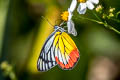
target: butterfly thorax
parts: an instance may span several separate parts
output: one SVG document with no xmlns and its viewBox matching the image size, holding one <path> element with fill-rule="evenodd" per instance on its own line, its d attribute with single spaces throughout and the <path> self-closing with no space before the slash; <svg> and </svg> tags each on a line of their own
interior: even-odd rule
<svg viewBox="0 0 120 80">
<path fill-rule="evenodd" d="M 58 26 L 54 26 L 54 30 L 56 31 L 65 32 L 64 28 Z"/>
</svg>

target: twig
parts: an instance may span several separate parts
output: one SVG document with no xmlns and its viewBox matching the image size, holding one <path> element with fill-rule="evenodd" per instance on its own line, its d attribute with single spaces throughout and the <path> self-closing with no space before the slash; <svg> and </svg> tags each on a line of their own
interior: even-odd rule
<svg viewBox="0 0 120 80">
<path fill-rule="evenodd" d="M 92 19 L 87 18 L 79 16 L 80 18 L 88 20 L 93 22 L 97 22 L 96 23 L 104 25 L 105 27 L 119 34 L 120 34 L 120 31 L 119 31 L 112 26 L 107 24 L 106 20 L 105 22 L 103 22 Z"/>
</svg>

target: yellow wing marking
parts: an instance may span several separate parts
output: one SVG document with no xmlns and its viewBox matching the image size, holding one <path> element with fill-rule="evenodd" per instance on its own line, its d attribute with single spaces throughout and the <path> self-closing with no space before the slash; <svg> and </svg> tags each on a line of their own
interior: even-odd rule
<svg viewBox="0 0 120 80">
<path fill-rule="evenodd" d="M 53 45 L 55 46 L 57 43 L 60 35 L 59 35 L 55 36 L 55 37 Z"/>
<path fill-rule="evenodd" d="M 57 32 L 56 31 L 55 36 L 60 34 L 62 32 Z"/>
<path fill-rule="evenodd" d="M 65 50 L 68 55 L 71 51 L 66 48 L 65 49 Z"/>
<path fill-rule="evenodd" d="M 63 42 L 66 48 L 67 47 L 70 51 L 70 52 L 75 49 L 71 44 L 71 43 L 66 40 L 67 39 L 63 37 L 62 36 Z M 69 41 L 70 41 L 70 40 L 69 39 Z"/>
<path fill-rule="evenodd" d="M 57 50 L 59 45 L 57 44 L 56 44 L 56 48 Z"/>
<path fill-rule="evenodd" d="M 59 41 L 59 47 L 62 54 L 65 52 L 64 47 L 64 45 L 60 34 Z"/>
<path fill-rule="evenodd" d="M 62 32 L 62 37 L 63 35 L 65 39 L 75 48 L 77 48 L 74 42 L 69 35 L 64 32 Z"/>
<path fill-rule="evenodd" d="M 69 35 L 64 32 L 63 31 L 61 35 L 60 32 L 56 32 L 55 34 L 55 38 L 53 43 L 54 47 L 55 45 L 57 50 L 59 46 L 59 48 L 62 54 L 64 54 L 66 52 L 68 56 L 71 52 L 72 51 L 76 48 L 77 48 L 74 42 L 70 37 Z"/>
</svg>

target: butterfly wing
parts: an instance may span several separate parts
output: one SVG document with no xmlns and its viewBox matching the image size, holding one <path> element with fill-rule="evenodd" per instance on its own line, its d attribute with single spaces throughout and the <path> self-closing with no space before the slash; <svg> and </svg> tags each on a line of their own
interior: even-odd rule
<svg viewBox="0 0 120 80">
<path fill-rule="evenodd" d="M 37 69 L 40 71 L 46 71 L 57 65 L 57 64 L 63 69 L 69 70 L 73 68 L 77 62 L 80 56 L 79 57 L 79 52 L 74 42 L 67 33 L 63 32 L 56 31 L 54 32 L 49 36 L 44 45 L 40 53 L 40 55 L 37 62 Z"/>
<path fill-rule="evenodd" d="M 43 46 L 42 51 L 41 49 L 40 55 L 37 62 L 37 69 L 40 71 L 46 71 L 50 69 L 56 65 L 57 65 L 56 60 L 55 62 L 55 57 L 54 53 L 55 47 L 53 45 L 54 40 L 56 37 L 57 36 L 56 31 L 52 33 L 47 39 L 44 45 Z"/>
<path fill-rule="evenodd" d="M 79 52 L 74 42 L 67 33 L 63 32 L 61 33 L 59 32 L 54 41 L 53 46 L 55 46 L 55 59 L 57 63 L 60 67 L 60 68 L 64 69 L 69 70 L 73 68 L 77 62 L 80 56 L 79 57 Z"/>
</svg>

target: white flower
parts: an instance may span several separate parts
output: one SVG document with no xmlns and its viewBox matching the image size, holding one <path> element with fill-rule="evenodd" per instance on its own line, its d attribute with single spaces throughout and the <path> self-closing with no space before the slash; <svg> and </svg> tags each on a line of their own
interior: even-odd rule
<svg viewBox="0 0 120 80">
<path fill-rule="evenodd" d="M 72 0 L 69 10 L 72 12 L 74 11 L 77 5 L 77 0 Z"/>
<path fill-rule="evenodd" d="M 72 20 L 72 13 L 69 8 L 68 11 L 69 14 L 67 23 L 68 31 L 69 34 L 74 34 L 72 35 L 77 36 L 77 32 L 75 28 L 74 22 Z"/>
<path fill-rule="evenodd" d="M 70 34 L 74 34 L 72 35 L 77 36 L 77 34 L 74 23 L 72 20 L 73 13 L 76 8 L 77 4 L 77 0 L 72 0 L 70 7 L 69 9 L 68 7 L 68 11 L 66 11 L 61 14 L 61 18 L 62 20 L 67 22 L 68 32 Z"/>
<path fill-rule="evenodd" d="M 80 14 L 85 14 L 87 8 L 91 10 L 95 9 L 94 8 L 94 4 L 98 4 L 99 2 L 99 0 L 79 0 L 77 1 L 81 3 L 79 5 L 77 9 L 77 10 L 79 13 Z"/>
<path fill-rule="evenodd" d="M 77 36 L 77 32 L 75 28 L 74 22 L 72 20 L 73 13 L 72 15 L 73 12 L 76 8 L 77 4 L 77 0 L 72 0 L 70 7 L 69 9 L 68 7 L 68 14 L 69 12 L 67 24 L 68 30 L 69 35 L 70 34 L 74 34 L 72 35 Z"/>
</svg>

